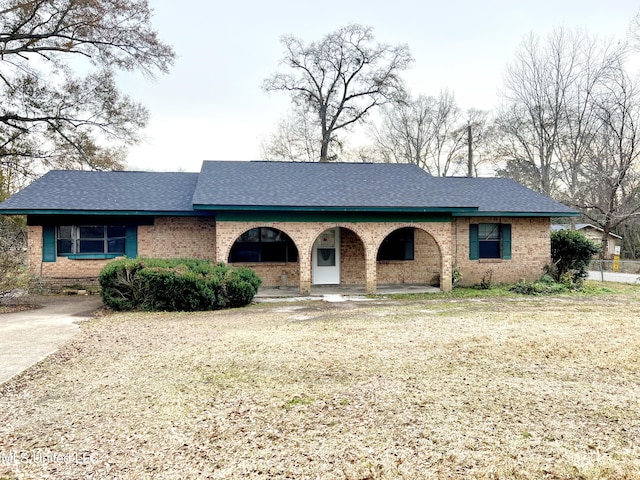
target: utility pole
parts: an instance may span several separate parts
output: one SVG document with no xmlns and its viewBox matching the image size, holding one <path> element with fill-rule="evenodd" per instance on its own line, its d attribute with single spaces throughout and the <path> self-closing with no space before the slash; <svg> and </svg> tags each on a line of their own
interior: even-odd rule
<svg viewBox="0 0 640 480">
<path fill-rule="evenodd" d="M 468 171 L 467 176 L 469 177 L 473 177 L 473 157 L 472 134 L 472 127 L 470 122 L 467 127 L 468 145 Z"/>
</svg>

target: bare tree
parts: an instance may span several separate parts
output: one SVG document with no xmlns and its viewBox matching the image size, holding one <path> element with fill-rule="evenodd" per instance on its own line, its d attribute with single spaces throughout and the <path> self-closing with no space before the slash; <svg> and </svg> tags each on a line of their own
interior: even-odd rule
<svg viewBox="0 0 640 480">
<path fill-rule="evenodd" d="M 429 151 L 432 133 L 433 119 L 436 109 L 434 97 L 424 95 L 420 95 L 414 99 L 407 95 L 390 104 L 386 105 L 383 111 L 381 125 L 370 127 L 370 135 L 373 140 L 375 154 L 386 163 L 405 163 L 414 164 L 428 171 L 432 170 L 428 161 Z"/>
<path fill-rule="evenodd" d="M 503 139 L 499 146 L 499 152 L 506 162 L 504 173 L 546 195 L 554 195 L 557 190 L 557 172 L 555 168 L 556 156 L 562 125 L 564 108 L 567 94 L 575 78 L 578 61 L 578 37 L 564 29 L 557 29 L 549 37 L 545 43 L 532 34 L 523 41 L 514 61 L 508 66 L 505 78 L 505 89 L 502 93 L 504 104 L 497 117 L 496 124 L 504 134 Z"/>
<path fill-rule="evenodd" d="M 285 56 L 282 62 L 288 69 L 288 73 L 276 73 L 264 81 L 263 87 L 265 91 L 286 91 L 298 107 L 306 106 L 317 115 L 320 134 L 319 160 L 323 162 L 334 160 L 330 152 L 330 145 L 337 141 L 336 132 L 361 122 L 374 107 L 387 103 L 402 90 L 402 82 L 398 74 L 410 66 L 412 59 L 407 45 L 392 46 L 376 43 L 371 28 L 355 24 L 351 24 L 327 35 L 319 41 L 307 44 L 291 35 L 283 37 L 282 42 L 285 47 Z"/>
<path fill-rule="evenodd" d="M 466 145 L 466 129 L 460 127 L 462 113 L 456 102 L 452 92 L 444 89 L 437 98 L 435 114 L 433 118 L 430 154 L 434 167 L 433 174 L 439 176 L 445 176 L 459 173 L 459 168 L 465 163 L 461 163 L 460 153 Z"/>
<path fill-rule="evenodd" d="M 275 161 L 316 161 L 319 156 L 319 148 L 321 143 L 320 134 L 315 116 L 300 108 L 293 108 L 289 115 L 279 120 L 274 129 L 267 138 L 262 141 L 260 147 L 262 158 Z"/>
<path fill-rule="evenodd" d="M 370 135 L 373 139 L 377 154 L 384 162 L 411 163 L 419 166 L 435 176 L 444 176 L 456 174 L 465 162 L 467 135 L 467 130 L 462 128 L 462 113 L 455 100 L 453 93 L 444 88 L 437 97 L 421 95 L 413 99 L 408 95 L 386 106 L 383 112 L 381 126 L 371 128 Z"/>
<path fill-rule="evenodd" d="M 477 177 L 482 173 L 491 170 L 490 166 L 493 162 L 494 154 L 493 145 L 495 133 L 495 129 L 489 117 L 489 112 L 483 110 L 471 108 L 466 111 L 466 124 L 458 128 L 457 134 L 464 138 L 464 146 L 466 150 L 459 151 L 458 155 L 466 156 L 467 170 L 467 176 L 472 176 Z M 460 159 L 457 163 L 464 163 L 464 159 Z"/>
<path fill-rule="evenodd" d="M 505 105 L 498 118 L 500 155 L 507 162 L 501 172 L 547 195 L 552 195 L 581 210 L 585 217 L 603 229 L 603 242 L 607 241 L 609 233 L 623 223 L 638 216 L 640 209 L 640 151 L 640 97 L 637 84 L 625 70 L 628 49 L 624 42 L 603 41 L 580 32 L 558 29 L 543 43 L 533 35 L 525 41 L 517 58 L 507 71 Z"/>
<path fill-rule="evenodd" d="M 597 100 L 597 113 L 602 127 L 583 166 L 589 182 L 588 188 L 583 190 L 576 204 L 591 221 L 603 229 L 603 244 L 607 241 L 609 232 L 628 220 L 640 217 L 640 85 L 626 73 L 621 60 L 617 69 L 611 71 L 603 83 L 604 90 Z"/>
<path fill-rule="evenodd" d="M 33 171 L 35 165 L 61 165 L 66 167 L 104 169 L 121 168 L 124 148 L 139 139 L 138 131 L 147 124 L 147 110 L 121 93 L 116 86 L 115 70 L 139 71 L 147 75 L 168 71 L 174 60 L 174 50 L 160 41 L 150 25 L 151 11 L 146 0 L 0 0 L 0 161 L 5 165 L 16 165 L 25 172 Z"/>
<path fill-rule="evenodd" d="M 625 53 L 625 45 L 593 38 L 579 30 L 571 31 L 561 28 L 556 30 L 544 41 L 532 34 L 523 42 L 515 60 L 508 68 L 505 80 L 504 104 L 497 118 L 497 125 L 502 134 L 499 144 L 499 153 L 506 163 L 503 172 L 527 184 L 542 193 L 572 202 L 589 181 L 582 170 L 582 165 L 592 154 L 592 143 L 596 140 L 603 125 L 598 113 L 603 106 L 598 104 L 609 77 L 615 73 Z"/>
</svg>

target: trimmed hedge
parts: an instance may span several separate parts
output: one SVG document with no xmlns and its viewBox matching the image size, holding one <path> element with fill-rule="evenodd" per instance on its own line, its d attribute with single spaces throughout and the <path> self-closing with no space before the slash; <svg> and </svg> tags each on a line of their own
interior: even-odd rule
<svg viewBox="0 0 640 480">
<path fill-rule="evenodd" d="M 222 264 L 213 264 L 205 260 L 189 259 L 120 259 L 109 263 L 102 270 L 99 276 L 102 299 L 105 305 L 116 310 L 174 311 L 201 311 L 244 306 L 252 301 L 261 283 L 260 279 L 252 270 L 245 268 L 232 268 Z"/>
</svg>

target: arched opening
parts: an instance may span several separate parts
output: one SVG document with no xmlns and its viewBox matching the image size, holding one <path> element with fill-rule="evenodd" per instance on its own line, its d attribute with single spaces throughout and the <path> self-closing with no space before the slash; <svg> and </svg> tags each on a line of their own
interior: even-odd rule
<svg viewBox="0 0 640 480">
<path fill-rule="evenodd" d="M 359 235 L 350 229 L 343 227 L 332 227 L 321 232 L 313 243 L 311 255 L 312 263 L 312 283 L 316 285 L 339 285 L 363 285 L 366 279 L 365 262 L 365 247 Z"/>
<path fill-rule="evenodd" d="M 256 227 L 246 231 L 238 237 L 232 246 L 228 258 L 228 264 L 242 264 L 253 269 L 262 280 L 264 286 L 294 286 L 299 284 L 299 265 L 298 250 L 293 240 L 284 232 L 278 229 L 269 227 Z"/>
<path fill-rule="evenodd" d="M 439 247 L 432 235 L 422 229 L 411 227 L 402 227 L 389 233 L 381 243 L 377 252 L 377 284 L 416 284 L 440 286 L 441 254 Z"/>
</svg>

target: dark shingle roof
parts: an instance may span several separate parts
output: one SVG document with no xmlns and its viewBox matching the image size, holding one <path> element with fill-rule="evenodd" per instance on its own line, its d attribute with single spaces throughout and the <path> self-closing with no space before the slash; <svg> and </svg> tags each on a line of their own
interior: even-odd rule
<svg viewBox="0 0 640 480">
<path fill-rule="evenodd" d="M 56 211 L 120 212 L 193 212 L 191 201 L 198 177 L 198 173 L 136 172 L 120 172 L 71 171 L 55 170 L 49 172 L 32 184 L 0 204 L 0 211 L 20 210 L 26 211 L 51 210 Z"/>
<path fill-rule="evenodd" d="M 193 200 L 194 206 L 221 206 L 314 207 L 449 207 L 450 203 L 446 198 L 434 197 L 428 193 L 432 177 L 415 165 L 355 163 L 314 163 L 280 162 L 229 162 L 204 162 Z"/>
<path fill-rule="evenodd" d="M 479 178 L 457 177 L 445 177 L 443 178 L 433 178 L 439 186 L 439 193 L 446 196 L 448 191 L 455 191 L 464 203 L 471 202 L 478 207 L 480 212 L 508 212 L 547 213 L 573 215 L 575 211 L 565 205 L 525 187 L 511 179 L 503 178 Z"/>
<path fill-rule="evenodd" d="M 358 163 L 317 163 L 209 161 L 203 163 L 201 173 L 51 171 L 0 205 L 0 213 L 21 213 L 108 212 L 204 214 L 203 210 L 221 211 L 227 209 L 259 209 L 348 210 L 448 211 L 460 215 L 514 213 L 559 216 L 576 214 L 573 210 L 508 179 L 482 178 L 445 178 L 433 177 L 414 165 Z"/>
<path fill-rule="evenodd" d="M 204 162 L 193 200 L 195 208 L 213 208 L 223 206 L 254 207 L 381 208 L 477 209 L 482 212 L 528 212 L 572 215 L 574 211 L 509 179 L 493 178 L 449 178 L 433 177 L 415 165 L 358 163 L 299 163 L 277 162 Z"/>
</svg>

